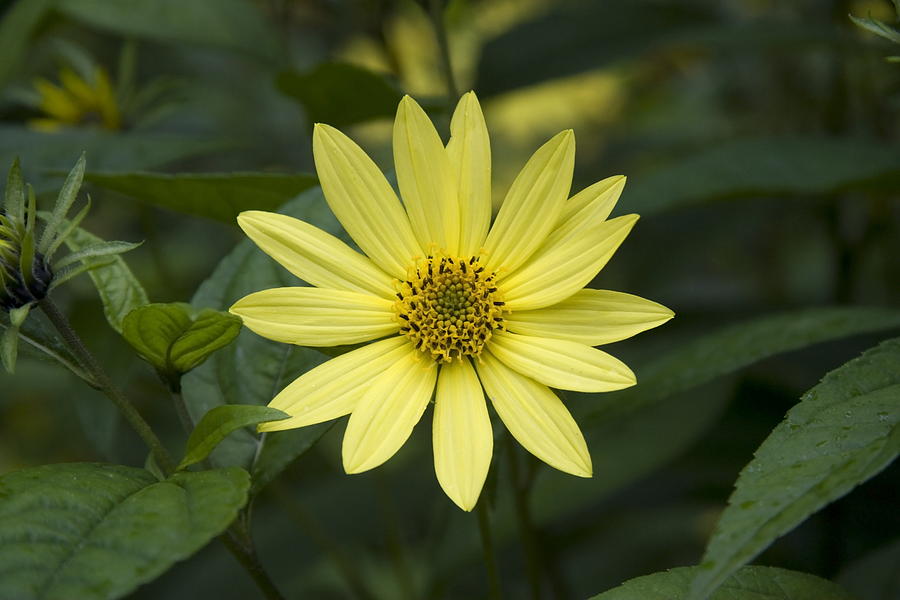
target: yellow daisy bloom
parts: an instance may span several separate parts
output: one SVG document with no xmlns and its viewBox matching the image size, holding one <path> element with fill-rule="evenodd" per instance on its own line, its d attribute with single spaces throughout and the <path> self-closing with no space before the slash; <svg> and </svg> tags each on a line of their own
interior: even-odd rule
<svg viewBox="0 0 900 600">
<path fill-rule="evenodd" d="M 84 124 L 95 123 L 107 130 L 117 130 L 121 128 L 121 116 L 115 91 L 105 69 L 98 67 L 94 71 L 92 81 L 86 80 L 66 66 L 60 72 L 60 85 L 58 86 L 43 78 L 35 79 L 34 87 L 39 96 L 39 109 L 47 115 L 42 118 L 33 119 L 28 123 L 33 128 L 44 131 L 56 131 L 64 127 Z"/>
<path fill-rule="evenodd" d="M 247 295 L 229 309 L 257 334 L 281 342 L 321 347 L 372 342 L 328 361 L 297 378 L 269 403 L 292 417 L 260 425 L 261 432 L 311 425 L 351 414 L 343 440 L 343 465 L 347 473 L 358 473 L 382 465 L 405 443 L 434 395 L 433 445 L 436 476 L 445 493 L 465 511 L 475 506 L 490 466 L 494 438 L 484 393 L 509 431 L 528 451 L 555 468 L 584 478 L 592 475 L 591 457 L 580 429 L 552 388 L 590 392 L 612 391 L 634 385 L 636 377 L 624 363 L 592 346 L 620 340 L 668 321 L 674 313 L 659 304 L 620 292 L 583 289 L 606 263 L 637 221 L 637 214 L 606 220 L 626 183 L 624 177 L 610 177 L 569 198 L 575 153 L 573 131 L 564 131 L 540 147 L 517 176 L 491 226 L 491 156 L 487 129 L 475 93 L 464 94 L 452 116 L 450 141 L 445 147 L 428 117 L 413 99 L 405 96 L 398 109 L 393 132 L 394 160 L 402 204 L 383 174 L 357 144 L 331 126 L 316 124 L 313 139 L 315 164 L 327 203 L 365 256 L 324 231 L 295 218 L 261 211 L 243 212 L 237 220 L 244 231 L 264 251 L 295 275 L 313 286 L 271 289 Z"/>
</svg>

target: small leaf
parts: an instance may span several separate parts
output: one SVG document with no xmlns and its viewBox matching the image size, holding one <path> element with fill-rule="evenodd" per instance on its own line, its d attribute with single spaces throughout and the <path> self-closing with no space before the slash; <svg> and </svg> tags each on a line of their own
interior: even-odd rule
<svg viewBox="0 0 900 600">
<path fill-rule="evenodd" d="M 110 325 L 118 332 L 122 333 L 122 322 L 126 315 L 135 308 L 149 303 L 146 292 L 120 255 L 85 259 L 86 266 L 103 263 L 103 266 L 89 271 L 90 276 L 100 296 L 104 309 L 104 313 Z M 80 228 L 73 231 L 66 241 L 67 248 L 76 253 L 86 247 L 104 242 L 100 238 Z"/>
<path fill-rule="evenodd" d="M 900 32 L 881 21 L 870 17 L 859 18 L 852 15 L 848 15 L 851 20 L 858 26 L 876 35 L 896 43 L 900 44 Z"/>
<path fill-rule="evenodd" d="M 54 240 L 58 230 L 63 224 L 70 208 L 75 202 L 82 183 L 86 161 L 85 154 L 82 153 L 75 166 L 69 173 L 59 193 L 58 198 L 51 215 L 46 223 L 37 249 L 41 254 L 45 253 Z"/>
<path fill-rule="evenodd" d="M 187 558 L 228 527 L 246 501 L 250 476 L 239 467 L 197 472 L 180 472 L 161 482 L 146 470 L 116 465 L 73 463 L 45 466 L 13 472 L 0 478 L 0 597 L 21 600 L 110 600 L 123 597 L 141 584 L 157 577 L 176 562 Z"/>
<path fill-rule="evenodd" d="M 180 303 L 164 304 L 155 303 L 139 307 L 130 312 L 123 321 L 122 335 L 165 379 L 176 386 L 181 375 L 188 372 L 206 360 L 210 354 L 232 342 L 239 332 L 242 324 L 240 319 L 227 313 L 205 309 L 195 319 L 192 315 L 193 310 L 189 305 Z"/>
<path fill-rule="evenodd" d="M 30 311 L 32 304 L 27 304 L 23 306 L 9 310 L 10 327 L 6 328 L 0 341 L 0 355 L 4 366 L 8 373 L 14 374 L 18 350 L 19 331 Z"/>
<path fill-rule="evenodd" d="M 20 165 L 20 161 L 17 157 L 13 163 L 8 174 L 5 195 L 5 200 L 4 207 L 6 215 L 15 223 L 24 223 L 25 205 L 25 188 Z"/>
<path fill-rule="evenodd" d="M 214 219 L 232 225 L 236 225 L 236 217 L 241 211 L 254 209 L 271 211 L 317 183 L 316 176 L 307 174 L 227 173 L 181 174 L 174 175 L 140 172 L 122 173 L 94 172 L 86 174 L 85 179 L 93 184 L 124 194 L 144 202 L 186 214 Z"/>
<path fill-rule="evenodd" d="M 242 325 L 241 319 L 231 314 L 210 309 L 203 309 L 188 330 L 183 333 L 172 345 L 170 349 L 170 363 L 178 373 L 187 373 L 204 362 L 212 353 L 230 344 L 240 332 Z"/>
<path fill-rule="evenodd" d="M 355 124 L 377 118 L 388 118 L 393 116 L 402 97 L 402 93 L 382 75 L 351 64 L 341 63 L 322 63 L 303 73 L 286 71 L 279 74 L 276 82 L 279 89 L 285 94 L 297 100 L 302 104 L 311 123 L 322 122 L 338 127 Z"/>
<path fill-rule="evenodd" d="M 805 394 L 757 450 L 754 458 L 740 474 L 729 502 L 709 542 L 699 571 L 692 585 L 690 599 L 703 599 L 734 571 L 751 560 L 776 539 L 791 530 L 810 515 L 875 475 L 893 461 L 900 452 L 900 375 L 900 337 L 885 342 L 826 375 L 820 383 Z"/>
<path fill-rule="evenodd" d="M 709 600 L 853 600 L 852 596 L 833 583 L 809 574 L 769 567 L 749 566 L 740 570 L 724 583 L 720 590 L 711 596 Z M 618 587 L 593 597 L 591 600 L 686 600 L 691 578 L 700 571 L 702 567 L 683 567 L 632 579 Z"/>
<path fill-rule="evenodd" d="M 142 242 L 135 243 L 119 241 L 101 241 L 101 242 L 87 246 L 76 252 L 70 254 L 61 259 L 54 264 L 54 268 L 61 269 L 76 262 L 91 258 L 101 257 L 121 254 L 134 249 L 140 246 Z"/>
<path fill-rule="evenodd" d="M 214 408 L 207 413 L 196 426 L 188 439 L 185 456 L 177 468 L 181 470 L 191 465 L 206 459 L 215 447 L 231 433 L 236 430 L 245 427 L 268 421 L 281 420 L 291 416 L 279 410 L 257 405 L 228 405 Z"/>
<path fill-rule="evenodd" d="M 178 303 L 154 303 L 140 306 L 129 312 L 123 320 L 121 333 L 127 342 L 137 350 L 141 357 L 162 372 L 167 372 L 169 368 L 168 356 L 170 347 L 191 325 L 190 305 Z"/>
</svg>

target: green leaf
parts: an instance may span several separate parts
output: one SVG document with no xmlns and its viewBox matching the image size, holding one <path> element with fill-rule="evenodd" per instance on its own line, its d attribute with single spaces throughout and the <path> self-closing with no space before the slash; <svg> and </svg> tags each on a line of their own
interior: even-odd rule
<svg viewBox="0 0 900 600">
<path fill-rule="evenodd" d="M 24 223 L 25 205 L 25 187 L 20 165 L 19 159 L 15 158 L 8 174 L 5 191 L 4 212 L 14 223 Z"/>
<path fill-rule="evenodd" d="M 855 600 L 849 594 L 833 583 L 808 574 L 771 567 L 749 566 L 740 570 L 725 582 L 718 592 L 710 596 L 710 600 Z M 700 571 L 701 567 L 682 567 L 633 579 L 616 588 L 593 597 L 592 600 L 686 600 L 691 578 Z"/>
<path fill-rule="evenodd" d="M 285 202 L 317 183 L 315 175 L 301 174 L 234 173 L 181 174 L 173 175 L 141 172 L 125 173 L 92 172 L 85 176 L 86 180 L 101 187 L 121 193 L 147 203 L 195 216 L 204 217 L 235 225 L 237 215 L 244 210 L 274 210 Z"/>
<path fill-rule="evenodd" d="M 864 140 L 821 138 L 759 138 L 729 141 L 677 159 L 633 178 L 635 182 L 626 187 L 621 205 L 644 216 L 705 202 L 761 196 L 785 195 L 794 196 L 816 196 L 865 187 L 876 189 L 895 189 L 900 179 L 900 163 L 896 160 L 900 147 Z"/>
<path fill-rule="evenodd" d="M 851 20 L 858 26 L 876 35 L 896 43 L 900 44 L 900 32 L 881 21 L 870 17 L 859 18 L 852 15 L 848 15 Z"/>
<path fill-rule="evenodd" d="M 140 246 L 142 242 L 137 243 L 118 241 L 104 241 L 97 244 L 85 247 L 62 258 L 54 264 L 55 268 L 60 269 L 80 261 L 90 258 L 106 257 L 121 254 L 132 250 Z"/>
<path fill-rule="evenodd" d="M 250 477 L 239 468 L 177 473 L 162 483 L 146 470 L 116 465 L 73 463 L 45 466 L 13 472 L 0 477 L 0 597 L 21 600 L 103 600 L 123 597 L 141 584 L 155 578 L 176 562 L 193 554 L 229 525 L 246 501 Z"/>
<path fill-rule="evenodd" d="M 205 361 L 212 353 L 230 344 L 239 333 L 243 322 L 237 317 L 226 313 L 208 309 L 203 310 L 195 318 L 190 305 L 179 303 L 163 304 L 155 303 L 137 307 L 126 315 L 122 323 L 122 335 L 139 353 L 146 360 L 156 368 L 164 378 L 176 385 L 181 375 L 188 372 Z"/>
<path fill-rule="evenodd" d="M 690 599 L 703 599 L 734 571 L 757 555 L 776 539 L 791 530 L 810 515 L 875 475 L 893 461 L 900 451 L 900 337 L 885 342 L 826 375 L 820 383 L 804 395 L 756 451 L 754 459 L 741 472 L 729 501 L 709 542 L 699 571 L 692 585 Z"/>
<path fill-rule="evenodd" d="M 180 470 L 206 459 L 216 446 L 230 434 L 236 430 L 263 422 L 279 420 L 290 417 L 286 414 L 279 410 L 257 405 L 228 405 L 214 408 L 204 415 L 191 434 L 188 440 L 185 455 L 177 468 Z"/>
<path fill-rule="evenodd" d="M 122 333 L 122 322 L 126 315 L 135 308 L 149 303 L 146 292 L 120 255 L 90 258 L 83 260 L 87 265 L 104 263 L 99 267 L 88 272 L 100 296 L 107 321 L 117 332 Z M 74 230 L 65 242 L 70 251 L 77 252 L 87 247 L 104 242 L 100 238 L 80 228 Z"/>
<path fill-rule="evenodd" d="M 58 230 L 63 224 L 67 214 L 76 199 L 82 183 L 86 162 L 86 154 L 82 153 L 75 165 L 68 175 L 59 193 L 58 198 L 52 212 L 45 225 L 38 248 L 39 252 L 45 253 L 54 240 Z"/>
<path fill-rule="evenodd" d="M 0 164 L 10 164 L 17 155 L 22 157 L 25 178 L 32 183 L 39 194 L 59 190 L 58 172 L 68 173 L 74 161 L 84 151 L 90 158 L 92 167 L 99 170 L 127 170 L 156 168 L 171 162 L 195 156 L 213 153 L 231 145 L 226 140 L 169 134 L 157 134 L 137 131 L 113 133 L 94 129 L 71 129 L 50 133 L 36 131 L 21 127 L 0 125 Z"/>
<path fill-rule="evenodd" d="M 149 2 L 142 0 L 119 0 L 111 3 L 106 0 L 57 0 L 57 9 L 69 16 L 90 25 L 111 31 L 124 37 L 140 37 L 165 42 L 179 42 L 216 47 L 241 52 L 247 55 L 270 61 L 277 60 L 279 53 L 275 35 L 269 28 L 260 11 L 248 0 L 193 0 L 186 2 L 179 0 L 156 0 Z"/>
<path fill-rule="evenodd" d="M 402 96 L 398 88 L 381 75 L 351 64 L 341 63 L 322 63 L 303 73 L 286 71 L 279 74 L 276 82 L 279 89 L 302 104 L 311 123 L 323 122 L 336 127 L 346 126 L 378 118 L 389 118 L 394 116 Z"/>
<path fill-rule="evenodd" d="M 96 382 L 78 365 L 77 361 L 67 348 L 63 345 L 55 333 L 48 332 L 39 320 L 31 319 L 23 322 L 17 332 L 19 341 L 26 344 L 17 346 L 17 351 L 38 359 L 51 359 L 67 369 L 85 381 L 91 386 L 96 387 Z M 4 328 L 4 336 L 9 335 L 8 332 L 12 326 L 9 313 L 0 313 L 0 328 Z"/>
<path fill-rule="evenodd" d="M 323 355 L 315 350 L 266 340 L 244 328 L 235 343 L 215 354 L 205 363 L 184 377 L 182 382 L 185 401 L 195 422 L 211 409 L 227 404 L 246 405 L 265 405 L 295 377 L 323 361 Z M 301 283 L 248 240 L 244 240 L 220 263 L 211 277 L 204 282 L 191 301 L 196 306 L 207 306 L 226 309 L 243 296 L 266 288 L 295 285 Z M 236 431 L 221 443 L 209 459 L 216 465 L 236 465 L 248 468 L 256 481 L 258 471 L 270 478 L 303 452 L 328 429 L 329 423 L 258 436 L 247 430 Z M 282 212 L 305 220 L 335 234 L 341 229 L 325 202 L 320 189 L 316 187 L 305 192 L 284 206 Z M 273 439 L 279 439 L 277 453 L 266 451 L 265 446 Z"/>
<path fill-rule="evenodd" d="M 628 412 L 649 404 L 660 402 L 671 396 L 747 366 L 766 357 L 827 341 L 864 333 L 900 327 L 900 311 L 875 308 L 847 307 L 806 309 L 759 318 L 725 328 L 680 345 L 676 351 L 667 354 L 645 366 L 636 369 L 638 385 L 623 391 L 592 396 L 594 406 L 586 412 L 587 425 L 597 424 L 617 412 Z"/>
<path fill-rule="evenodd" d="M 54 0 L 18 0 L 6 11 L 0 24 L 0 88 L 4 85 L 14 73 L 24 62 L 23 58 L 27 51 L 31 35 L 47 12 Z"/>
</svg>

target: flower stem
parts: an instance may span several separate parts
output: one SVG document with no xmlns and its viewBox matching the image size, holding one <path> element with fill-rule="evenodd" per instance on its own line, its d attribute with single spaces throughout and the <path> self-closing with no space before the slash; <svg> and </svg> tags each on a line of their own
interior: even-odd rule
<svg viewBox="0 0 900 600">
<path fill-rule="evenodd" d="M 239 517 L 230 529 L 218 537 L 242 566 L 250 575 L 267 600 L 285 600 L 283 596 L 273 582 L 259 560 L 246 523 Z"/>
<path fill-rule="evenodd" d="M 531 589 L 531 597 L 536 600 L 541 599 L 541 566 L 542 562 L 539 550 L 538 537 L 532 521 L 528 497 L 530 483 L 527 479 L 523 481 L 520 475 L 516 446 L 511 436 L 507 436 L 508 447 L 507 452 L 517 520 L 526 560 L 529 584 Z"/>
<path fill-rule="evenodd" d="M 501 600 L 502 598 L 499 575 L 499 571 L 496 560 L 490 525 L 490 518 L 488 505 L 485 497 L 483 496 L 477 505 L 476 509 L 481 540 L 482 544 L 483 560 L 486 570 L 489 588 L 489 600 Z"/>
<path fill-rule="evenodd" d="M 168 475 L 174 470 L 174 463 L 170 455 L 154 432 L 133 405 L 120 391 L 87 348 L 64 315 L 49 298 L 46 297 L 37 303 L 59 333 L 63 341 L 70 349 L 81 366 L 97 384 L 99 390 L 107 396 L 119 410 L 132 428 L 141 438 L 149 448 L 160 468 Z"/>
<path fill-rule="evenodd" d="M 446 84 L 448 97 L 448 109 L 452 110 L 453 106 L 459 97 L 459 92 L 453 71 L 448 39 L 444 18 L 444 0 L 430 0 L 430 15 L 439 48 L 442 69 Z"/>
</svg>

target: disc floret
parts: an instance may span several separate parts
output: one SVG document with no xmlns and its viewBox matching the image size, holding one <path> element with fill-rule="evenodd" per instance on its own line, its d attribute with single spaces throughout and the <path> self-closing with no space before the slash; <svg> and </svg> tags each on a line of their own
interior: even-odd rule
<svg viewBox="0 0 900 600">
<path fill-rule="evenodd" d="M 460 257 L 430 255 L 409 269 L 407 280 L 398 284 L 397 301 L 393 307 L 401 324 L 401 334 L 406 335 L 418 349 L 437 362 L 447 363 L 465 356 L 478 356 L 495 329 L 503 329 L 504 304 L 494 283 L 495 274 L 486 271 L 478 256 Z"/>
</svg>

